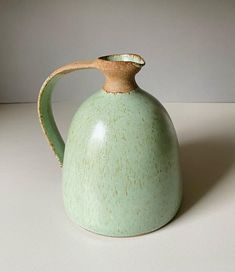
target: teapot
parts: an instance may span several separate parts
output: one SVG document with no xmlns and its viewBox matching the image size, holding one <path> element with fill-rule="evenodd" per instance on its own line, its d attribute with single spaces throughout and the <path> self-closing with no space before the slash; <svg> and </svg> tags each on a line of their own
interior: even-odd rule
<svg viewBox="0 0 235 272">
<path fill-rule="evenodd" d="M 90 61 L 76 61 L 61 67 L 51 73 L 41 87 L 38 99 L 38 111 L 40 123 L 48 141 L 62 168 L 63 184 L 63 196 L 66 213 L 71 220 L 83 228 L 101 235 L 117 237 L 126 237 L 135 236 L 151 232 L 160 228 L 170 221 L 175 215 L 179 208 L 182 195 L 182 187 L 178 140 L 171 120 L 166 110 L 158 100 L 138 86 L 135 80 L 135 76 L 145 64 L 144 58 L 136 54 L 115 54 L 101 57 Z M 65 144 L 55 122 L 51 105 L 51 96 L 57 81 L 66 74 L 77 70 L 90 68 L 100 70 L 105 76 L 104 86 L 83 102 L 73 117 Z"/>
</svg>

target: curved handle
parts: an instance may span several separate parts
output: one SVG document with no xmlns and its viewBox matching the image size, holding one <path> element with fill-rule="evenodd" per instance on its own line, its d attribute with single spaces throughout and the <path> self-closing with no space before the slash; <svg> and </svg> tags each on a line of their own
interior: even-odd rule
<svg viewBox="0 0 235 272">
<path fill-rule="evenodd" d="M 63 165 L 63 161 L 65 144 L 63 139 L 59 131 L 55 122 L 51 105 L 51 98 L 56 82 L 65 74 L 81 69 L 96 68 L 96 60 L 94 61 L 77 61 L 66 65 L 59 68 L 50 74 L 50 76 L 46 79 L 41 88 L 39 93 L 38 102 L 38 113 L 40 122 L 43 130 L 51 147 L 55 154 L 61 166 Z"/>
</svg>

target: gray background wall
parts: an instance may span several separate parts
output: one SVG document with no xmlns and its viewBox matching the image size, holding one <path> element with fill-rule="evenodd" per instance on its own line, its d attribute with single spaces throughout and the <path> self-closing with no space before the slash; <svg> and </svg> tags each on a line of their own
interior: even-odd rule
<svg viewBox="0 0 235 272">
<path fill-rule="evenodd" d="M 0 95 L 0 102 L 35 102 L 40 86 L 50 72 L 59 66 L 78 59 L 89 59 L 111 53 L 133 52 L 141 54 L 145 59 L 147 64 L 137 78 L 139 85 L 163 101 L 202 101 L 235 102 L 235 1 L 230 0 L 198 0 L 155 0 L 132 0 L 120 1 L 110 0 L 92 1 L 88 0 L 46 1 L 29 1 L 25 0 L 19 1 L 14 0 L 10 1 L 0 0 L 0 29 L 1 33 L 0 50 L 1 54 Z M 102 85 L 103 77 L 96 71 L 82 71 L 68 76 L 58 84 L 57 92 L 53 95 L 55 100 L 70 100 L 74 99 L 83 100 Z"/>
</svg>

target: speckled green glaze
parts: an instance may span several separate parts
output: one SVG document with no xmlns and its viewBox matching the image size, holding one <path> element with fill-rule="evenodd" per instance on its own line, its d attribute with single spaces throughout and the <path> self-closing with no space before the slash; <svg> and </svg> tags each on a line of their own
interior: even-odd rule
<svg viewBox="0 0 235 272">
<path fill-rule="evenodd" d="M 83 103 L 75 115 L 70 128 L 65 148 L 63 171 L 63 186 L 65 207 L 70 218 L 84 228 L 103 235 L 124 237 L 137 235 L 150 232 L 163 226 L 173 218 L 179 207 L 181 199 L 181 179 L 178 152 L 178 143 L 174 128 L 168 114 L 161 104 L 153 97 L 140 89 L 131 92 L 120 94 L 105 93 L 102 89 L 96 93 Z"/>
</svg>

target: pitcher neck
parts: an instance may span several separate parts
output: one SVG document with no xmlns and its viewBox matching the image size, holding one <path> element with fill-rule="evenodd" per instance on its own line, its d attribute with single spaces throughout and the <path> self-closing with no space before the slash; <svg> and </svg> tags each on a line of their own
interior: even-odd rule
<svg viewBox="0 0 235 272">
<path fill-rule="evenodd" d="M 135 76 L 140 70 L 144 66 L 145 62 L 141 56 L 134 54 L 114 54 L 116 55 L 111 55 L 98 58 L 96 61 L 96 67 L 101 70 L 104 75 L 106 79 L 103 89 L 107 92 L 112 93 L 124 93 L 129 92 L 138 88 L 138 86 L 135 80 Z"/>
</svg>

